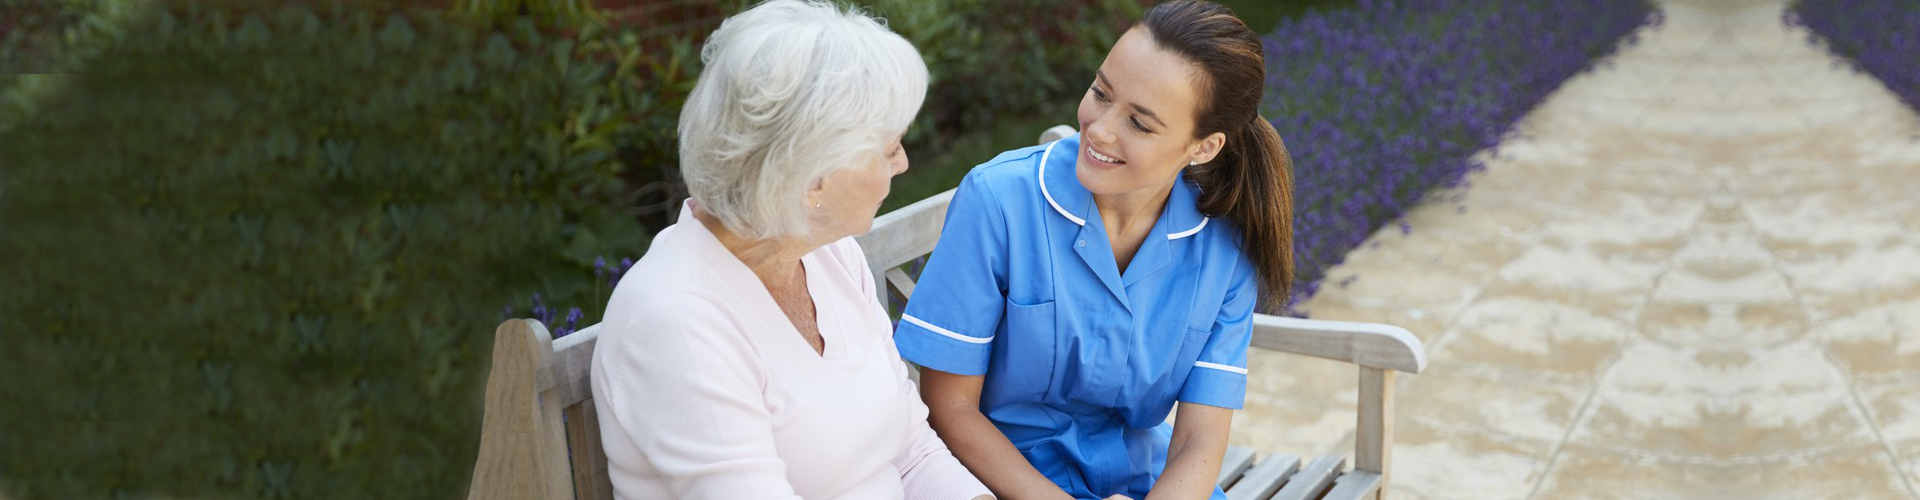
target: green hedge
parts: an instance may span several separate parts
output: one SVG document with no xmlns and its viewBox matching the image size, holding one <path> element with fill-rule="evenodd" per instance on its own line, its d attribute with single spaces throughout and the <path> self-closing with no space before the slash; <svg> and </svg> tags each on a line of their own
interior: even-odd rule
<svg viewBox="0 0 1920 500">
<path fill-rule="evenodd" d="M 0 26 L 0 283 L 0 402 L 0 490 L 13 498 L 462 498 L 474 458 L 491 330 L 505 312 L 521 317 L 535 292 L 555 306 L 581 306 L 595 322 L 607 288 L 592 262 L 638 256 L 684 192 L 677 178 L 674 130 L 681 101 L 698 71 L 697 37 L 660 39 L 571 8 L 532 12 L 541 24 L 516 15 L 525 0 L 455 1 L 451 12 L 395 7 L 384 1 L 0 0 L 0 15 L 30 11 L 35 21 Z M 1038 133 L 1004 123 L 1064 123 L 1105 50 L 1142 9 L 1142 0 L 870 0 L 865 4 L 922 49 L 933 75 L 928 103 L 908 141 L 916 165 L 895 195 L 916 198 L 947 188 L 967 168 Z"/>
<path fill-rule="evenodd" d="M 887 202 L 891 208 L 952 187 L 966 169 L 1018 144 L 992 145 L 993 151 L 970 149 L 980 133 L 1006 124 L 1008 120 L 1046 114 L 1048 123 L 1071 122 L 1073 106 L 1113 41 L 1144 11 L 1147 0 L 857 0 L 849 3 L 881 18 L 918 48 L 931 71 L 927 100 L 906 138 L 906 146 L 916 166 L 939 164 L 938 173 L 919 168 L 896 181 L 896 193 Z M 608 26 L 604 21 L 591 24 L 608 30 L 596 39 L 607 47 L 606 55 L 642 51 L 630 84 L 610 94 L 607 106 L 629 118 L 629 123 L 607 135 L 622 162 L 632 167 L 624 176 L 638 191 L 638 220 L 655 228 L 672 223 L 672 211 L 687 194 L 679 178 L 675 131 L 680 106 L 700 69 L 697 51 L 710 27 L 693 30 L 699 35 L 657 36 Z M 752 2 L 722 1 L 722 13 L 732 15 Z M 947 157 L 957 152 L 966 157 L 963 166 L 946 166 Z M 1029 141 L 1040 129 L 1018 132 Z M 608 258 L 637 257 L 638 251 Z"/>
<path fill-rule="evenodd" d="M 97 498 L 142 494 L 226 498 L 454 498 L 463 496 L 476 450 L 484 369 L 501 308 L 532 292 L 587 303 L 603 288 L 590 274 L 592 257 L 644 247 L 648 235 L 619 208 L 630 202 L 611 148 L 595 137 L 612 68 L 578 62 L 585 50 L 523 24 L 491 33 L 439 13 L 399 11 L 342 1 L 240 10 L 183 7 L 108 19 L 134 2 L 86 4 L 79 75 L 19 76 L 0 99 L 0 228 L 0 343 L 0 367 L 0 475 L 15 498 Z"/>
</svg>

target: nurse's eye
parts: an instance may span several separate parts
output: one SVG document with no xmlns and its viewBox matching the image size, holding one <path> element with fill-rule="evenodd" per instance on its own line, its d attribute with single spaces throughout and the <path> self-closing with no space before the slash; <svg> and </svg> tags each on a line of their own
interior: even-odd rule
<svg viewBox="0 0 1920 500">
<path fill-rule="evenodd" d="M 1133 127 L 1142 132 L 1147 133 L 1152 133 L 1152 131 L 1143 125 L 1138 118 L 1134 117 L 1129 117 L 1129 121 L 1130 121 Z"/>
<path fill-rule="evenodd" d="M 1097 101 L 1102 102 L 1108 102 L 1108 98 L 1105 92 L 1103 92 L 1098 86 L 1094 86 L 1089 88 Z"/>
</svg>

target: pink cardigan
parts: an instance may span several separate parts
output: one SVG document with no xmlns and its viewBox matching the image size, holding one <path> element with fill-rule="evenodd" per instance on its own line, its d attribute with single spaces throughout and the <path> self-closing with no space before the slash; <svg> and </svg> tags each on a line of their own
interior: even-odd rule
<svg viewBox="0 0 1920 500">
<path fill-rule="evenodd" d="M 825 355 L 816 354 L 788 321 L 755 275 L 684 209 L 678 223 L 663 230 L 612 294 L 592 362 L 591 382 L 615 496 L 622 499 L 743 500 L 766 499 L 848 499 L 968 500 L 989 491 L 952 456 L 926 422 L 927 411 L 899 358 L 862 252 L 851 238 L 818 249 L 802 258 L 825 346 Z"/>
</svg>

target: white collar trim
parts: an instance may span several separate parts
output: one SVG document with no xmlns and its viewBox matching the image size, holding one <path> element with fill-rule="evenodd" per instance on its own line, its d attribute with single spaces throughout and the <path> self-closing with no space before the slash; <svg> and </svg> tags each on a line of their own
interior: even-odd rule
<svg viewBox="0 0 1920 500">
<path fill-rule="evenodd" d="M 1041 158 L 1038 173 L 1040 187 L 1043 195 L 1054 210 L 1077 225 L 1085 226 L 1085 220 L 1065 210 L 1051 195 L 1046 182 L 1045 172 L 1052 149 L 1061 141 L 1056 140 L 1045 149 Z M 1210 217 L 1203 217 L 1202 222 L 1187 230 L 1166 235 L 1169 240 L 1175 240 L 1191 236 L 1202 230 L 1210 222 Z"/>
<path fill-rule="evenodd" d="M 1181 232 L 1168 234 L 1167 237 L 1170 240 L 1174 240 L 1194 235 L 1200 231 L 1207 225 L 1210 220 L 1210 217 L 1203 217 L 1202 221 L 1199 224 L 1192 228 Z"/>
<path fill-rule="evenodd" d="M 1045 172 L 1051 151 L 1061 141 L 1057 140 L 1048 145 L 1041 158 L 1038 172 L 1040 187 L 1043 195 L 1054 210 L 1071 221 L 1078 225 L 1084 226 L 1086 221 L 1082 218 L 1070 213 L 1057 203 L 1048 190 L 1046 181 Z"/>
</svg>

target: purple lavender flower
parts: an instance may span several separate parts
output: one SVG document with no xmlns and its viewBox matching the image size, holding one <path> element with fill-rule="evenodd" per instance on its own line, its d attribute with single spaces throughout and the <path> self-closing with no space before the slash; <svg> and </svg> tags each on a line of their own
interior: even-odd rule
<svg viewBox="0 0 1920 500">
<path fill-rule="evenodd" d="M 546 306 L 542 301 L 540 293 L 536 292 L 531 297 L 533 305 L 532 310 L 532 317 L 545 325 L 553 325 L 552 316 L 553 311 Z"/>
<path fill-rule="evenodd" d="M 623 258 L 620 262 L 618 267 L 611 271 L 609 283 L 609 288 L 615 288 L 622 277 L 631 269 L 635 261 L 631 258 Z"/>
<path fill-rule="evenodd" d="M 529 299 L 532 305 L 530 318 L 539 321 L 550 328 L 555 339 L 578 331 L 586 319 L 587 312 L 579 307 L 569 307 L 563 319 L 565 324 L 555 324 L 554 315 L 561 309 L 556 306 L 550 306 L 544 302 L 540 293 L 536 292 Z M 612 290 L 626 273 L 630 271 L 635 263 L 634 258 L 622 258 L 617 265 L 609 265 L 605 256 L 595 258 L 594 265 L 595 277 L 608 277 L 607 290 Z M 516 308 L 509 306 L 502 309 L 503 320 L 515 314 Z M 604 307 L 604 304 L 597 304 L 596 307 Z"/>
<path fill-rule="evenodd" d="M 1623 43 L 1630 43 L 1632 31 L 1657 19 L 1647 2 L 1636 0 L 1474 0 L 1418 1 L 1364 0 L 1350 8 L 1316 12 L 1283 21 L 1263 43 L 1270 68 L 1263 111 L 1283 137 L 1294 161 L 1296 288 L 1284 313 L 1299 313 L 1293 305 L 1317 292 L 1326 272 L 1377 229 L 1421 203 L 1433 190 L 1462 187 L 1468 174 L 1485 167 L 1470 157 L 1511 135 L 1513 124 L 1559 85 Z"/>
<path fill-rule="evenodd" d="M 1793 4 L 1785 14 L 1787 24 L 1807 28 L 1812 34 L 1813 41 L 1824 46 L 1837 55 L 1846 58 L 1854 69 L 1877 78 L 1911 107 L 1920 109 L 1920 66 L 1914 65 L 1914 54 L 1920 54 L 1920 5 L 1910 0 L 1802 0 Z"/>
</svg>

